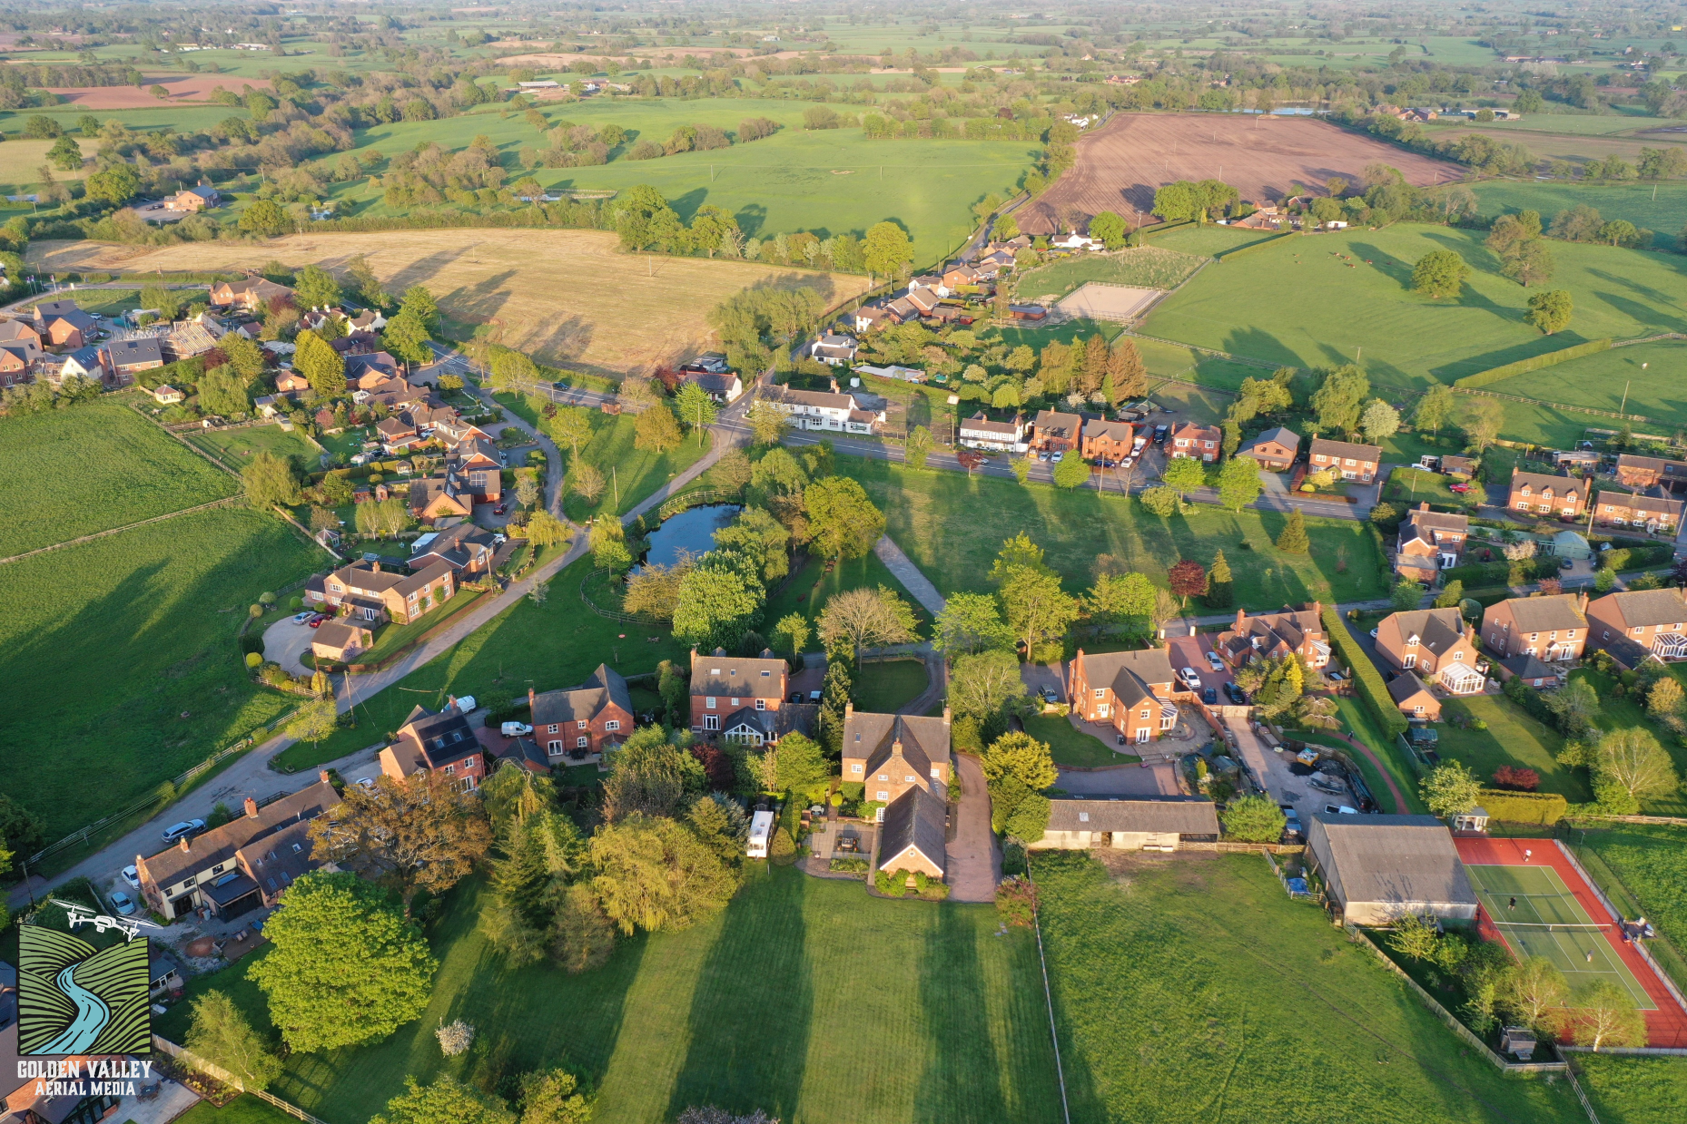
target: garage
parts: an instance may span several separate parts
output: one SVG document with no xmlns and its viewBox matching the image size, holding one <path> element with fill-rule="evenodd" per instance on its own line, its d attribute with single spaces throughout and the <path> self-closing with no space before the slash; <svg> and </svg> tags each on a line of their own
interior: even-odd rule
<svg viewBox="0 0 1687 1124">
<path fill-rule="evenodd" d="M 1123 850 L 1174 852 L 1190 841 L 1216 841 L 1219 831 L 1215 805 L 1209 800 L 1194 797 L 1122 798 L 1052 800 L 1048 826 L 1041 840 L 1030 844 L 1033 849 L 1087 849 L 1095 847 Z"/>
</svg>

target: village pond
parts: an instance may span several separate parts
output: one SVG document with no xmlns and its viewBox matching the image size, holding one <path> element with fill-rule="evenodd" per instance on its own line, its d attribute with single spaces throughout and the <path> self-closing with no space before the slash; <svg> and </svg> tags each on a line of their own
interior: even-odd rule
<svg viewBox="0 0 1687 1124">
<path fill-rule="evenodd" d="M 714 532 L 731 524 L 743 507 L 733 504 L 711 504 L 690 508 L 667 519 L 647 537 L 647 548 L 639 564 L 673 565 L 685 556 L 697 556 L 712 550 Z"/>
</svg>

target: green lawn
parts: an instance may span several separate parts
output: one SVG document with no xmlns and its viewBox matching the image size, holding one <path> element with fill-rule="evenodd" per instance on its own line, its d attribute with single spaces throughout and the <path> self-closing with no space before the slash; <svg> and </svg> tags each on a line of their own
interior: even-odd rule
<svg viewBox="0 0 1687 1124">
<path fill-rule="evenodd" d="M 200 1101 L 185 1113 L 176 1118 L 175 1124 L 293 1124 L 297 1118 L 253 1096 L 242 1095 L 219 1110 L 209 1101 Z"/>
<path fill-rule="evenodd" d="M 857 478 L 887 517 L 888 533 L 943 593 L 990 590 L 987 573 L 1003 541 L 1023 529 L 1047 551 L 1047 562 L 1060 572 L 1073 593 L 1091 585 L 1101 555 L 1111 555 L 1125 569 L 1142 571 L 1164 584 L 1166 569 L 1185 556 L 1210 565 L 1215 551 L 1223 548 L 1234 573 L 1237 604 L 1261 610 L 1315 599 L 1345 601 L 1381 595 L 1374 548 L 1361 523 L 1310 519 L 1311 555 L 1285 555 L 1271 545 L 1287 516 L 1248 509 L 1236 514 L 1201 505 L 1190 515 L 1163 519 L 1145 513 L 1133 499 L 1084 489 L 1070 492 L 1043 485 L 1020 486 L 1015 481 L 939 472 L 912 472 L 884 461 L 838 456 L 838 472 Z"/>
<path fill-rule="evenodd" d="M 858 588 L 888 587 L 900 596 L 915 610 L 921 638 L 929 638 L 930 615 L 916 602 L 875 553 L 860 558 L 837 561 L 828 569 L 826 559 L 810 555 L 801 569 L 778 591 L 770 594 L 764 615 L 764 633 L 784 616 L 794 612 L 804 614 L 814 627 L 829 598 L 838 593 Z M 822 646 L 811 636 L 808 648 L 817 651 Z"/>
<path fill-rule="evenodd" d="M 1595 720 L 1606 731 L 1640 726 L 1651 730 L 1672 759 L 1677 776 L 1687 777 L 1687 747 L 1683 747 L 1679 738 L 1667 729 L 1652 722 L 1642 707 L 1627 697 L 1615 697 L 1611 680 L 1587 666 L 1571 672 L 1571 678 L 1585 678 L 1594 688 L 1600 698 L 1600 708 Z M 1642 814 L 1668 816 L 1687 816 L 1687 791 L 1679 790 L 1674 794 L 1642 800 Z"/>
<path fill-rule="evenodd" d="M 376 633 L 374 647 L 360 658 L 358 662 L 376 662 L 467 609 L 484 594 L 475 590 L 458 591 L 451 599 L 419 618 L 406 624 L 388 622 Z M 374 550 L 378 544 L 363 544 Z"/>
<path fill-rule="evenodd" d="M 605 493 L 595 506 L 578 496 L 570 495 L 565 506 L 570 518 L 580 523 L 599 514 L 624 514 L 664 486 L 708 451 L 710 441 L 706 431 L 696 430 L 686 436 L 680 446 L 661 454 L 634 448 L 636 414 L 609 415 L 592 410 L 593 436 L 581 450 L 581 458 L 601 469 L 606 479 Z M 570 451 L 562 450 L 566 460 Z"/>
<path fill-rule="evenodd" d="M 852 693 L 858 710 L 875 713 L 892 713 L 911 702 L 927 689 L 930 682 L 924 662 L 916 658 L 865 663 L 855 675 Z"/>
<path fill-rule="evenodd" d="M 1288 240 L 1208 269 L 1158 307 L 1143 327 L 1148 333 L 1274 362 L 1321 368 L 1361 358 L 1374 384 L 1380 387 L 1420 388 L 1598 337 L 1632 337 L 1687 328 L 1678 297 L 1687 274 L 1687 258 L 1593 245 L 1551 243 L 1558 266 L 1551 285 L 1571 292 L 1576 312 L 1571 328 L 1547 338 L 1521 321 L 1530 291 L 1499 275 L 1496 258 L 1483 247 L 1480 232 L 1402 223 L 1379 231 L 1360 230 Z M 1436 300 L 1410 291 L 1410 269 L 1421 256 L 1440 248 L 1458 251 L 1474 270 L 1461 298 Z"/>
<path fill-rule="evenodd" d="M 1425 812 L 1419 791 L 1416 773 L 1398 745 L 1379 728 L 1370 712 L 1355 696 L 1345 696 L 1337 698 L 1338 714 L 1347 730 L 1371 748 L 1403 794 L 1408 806 L 1393 810 L 1398 814 L 1412 814 Z M 1392 801 L 1391 794 L 1376 769 L 1362 754 L 1350 754 L 1358 764 L 1374 796 L 1385 809 Z"/>
<path fill-rule="evenodd" d="M 239 483 L 128 408 L 119 397 L 107 397 L 69 409 L 4 420 L 0 427 L 0 459 L 16 469 L 0 479 L 0 558 L 187 508 L 233 494 Z"/>
<path fill-rule="evenodd" d="M 343 728 L 317 746 L 299 742 L 277 757 L 281 766 L 304 770 L 356 751 L 390 736 L 415 705 L 439 708 L 450 695 L 472 694 L 483 702 L 500 693 L 523 697 L 529 688 L 542 691 L 580 684 L 603 661 L 624 675 L 654 671 L 662 658 L 683 659 L 684 652 L 665 627 L 623 624 L 603 618 L 585 608 L 579 600 L 580 583 L 593 567 L 588 557 L 553 577 L 545 604 L 537 606 L 527 597 L 442 655 L 355 709 L 356 728 Z"/>
<path fill-rule="evenodd" d="M 236 470 L 242 469 L 261 451 L 284 459 L 295 458 L 301 464 L 313 470 L 317 467 L 320 451 L 312 441 L 296 430 L 284 430 L 277 424 L 231 429 L 200 430 L 191 434 L 188 440 L 203 448 L 207 448 Z M 359 447 L 362 439 L 356 439 Z"/>
<path fill-rule="evenodd" d="M 1418 503 L 1427 501 L 1435 508 L 1462 510 L 1466 504 L 1465 497 L 1449 490 L 1452 478 L 1431 471 L 1401 467 L 1391 472 L 1381 498 L 1403 508 L 1416 507 Z"/>
<path fill-rule="evenodd" d="M 1149 231 L 1148 245 L 1182 253 L 1208 257 L 1238 249 L 1274 237 L 1276 233 L 1237 229 L 1213 224 L 1183 227 L 1160 234 Z"/>
<path fill-rule="evenodd" d="M 239 508 L 223 508 L 174 519 L 0 567 L 0 680 L 6 683 L 7 706 L 0 711 L 0 734 L 11 754 L 3 790 L 47 819 L 49 839 L 123 807 L 181 771 L 291 709 L 296 700 L 250 684 L 234 640 L 238 623 L 258 596 L 326 566 L 328 557 L 274 517 Z"/>
<path fill-rule="evenodd" d="M 1490 389 L 1497 393 L 1512 394 L 1560 404 L 1643 415 L 1663 419 L 1667 425 L 1676 425 L 1687 416 L 1687 395 L 1679 376 L 1687 351 L 1687 346 L 1675 340 L 1608 350 L 1491 384 Z M 1607 421 L 1589 417 L 1588 423 L 1611 428 Z"/>
<path fill-rule="evenodd" d="M 1075 1121 L 1342 1121 L 1347 1124 L 1417 1120 L 1579 1122 L 1584 1116 L 1567 1085 L 1507 1078 L 1470 1052 L 1401 982 L 1312 906 L 1291 901 L 1258 855 L 1128 861 L 1128 874 L 1116 879 L 1087 855 L 1039 852 L 1032 867 L 1040 888 L 1043 935 L 1060 1028 L 1061 1052 Z"/>
<path fill-rule="evenodd" d="M 273 1092 L 332 1122 L 367 1121 L 412 1073 L 424 1082 L 444 1071 L 486 1086 L 539 1066 L 562 1065 L 597 1091 L 594 1124 L 661 1124 L 690 1104 L 715 1103 L 742 1113 L 760 1107 L 779 1119 L 842 1124 L 900 1124 L 909 1120 L 1055 1122 L 1062 1118 L 1034 938 L 1026 929 L 999 936 L 996 911 L 990 906 L 891 901 L 866 897 L 858 883 L 808 878 L 792 869 L 755 866 L 745 887 L 722 915 L 686 931 L 625 940 L 605 968 L 571 977 L 549 966 L 506 970 L 475 928 L 478 882 L 455 890 L 430 940 L 442 964 L 428 1011 L 383 1043 L 316 1055 L 293 1055 Z M 190 995 L 212 986 L 227 990 L 260 1027 L 267 1027 L 262 998 L 237 967 L 190 985 Z M 460 1017 L 477 1026 L 477 1047 L 460 1060 L 443 1060 L 432 1032 L 440 1021 Z M 179 1041 L 185 1030 L 186 1003 L 159 1020 L 159 1033 Z"/>
<path fill-rule="evenodd" d="M 1584 774 L 1558 765 L 1556 758 L 1564 743 L 1557 731 L 1531 718 L 1506 697 L 1483 695 L 1445 701 L 1442 715 L 1450 720 L 1461 710 L 1487 723 L 1487 729 L 1457 728 L 1449 720 L 1438 724 L 1440 757 L 1460 760 L 1486 784 L 1491 784 L 1495 770 L 1504 765 L 1530 768 L 1540 775 L 1539 791 L 1562 794 L 1570 803 L 1583 803 L 1593 799 Z"/>
<path fill-rule="evenodd" d="M 1074 727 L 1066 716 L 1038 714 L 1024 719 L 1025 730 L 1034 737 L 1049 744 L 1052 756 L 1056 763 L 1062 765 L 1089 767 L 1135 763 L 1140 762 L 1140 757 L 1125 752 L 1116 752 L 1103 741 Z"/>
<path fill-rule="evenodd" d="M 1603 1054 L 1574 1054 L 1574 1062 L 1581 1085 L 1588 1094 L 1602 1124 L 1659 1124 L 1687 1119 L 1687 1057 L 1626 1057 Z"/>
<path fill-rule="evenodd" d="M 1687 897 L 1687 830 L 1669 825 L 1641 824 L 1599 824 L 1584 820 L 1570 833 L 1570 841 L 1590 873 L 1628 918 L 1646 916 L 1657 928 L 1664 939 L 1649 945 L 1680 986 L 1687 983 Z"/>
<path fill-rule="evenodd" d="M 1578 205 L 1592 206 L 1607 220 L 1626 219 L 1638 226 L 1654 230 L 1658 248 L 1677 249 L 1687 200 L 1687 185 L 1680 182 L 1593 184 L 1507 180 L 1473 186 L 1483 214 L 1491 216 L 1528 209 L 1538 210 L 1548 225 L 1555 214 Z M 1553 123 L 1587 122 L 1609 124 L 1619 120 L 1631 129 L 1639 124 L 1630 119 L 1602 117 L 1553 117 Z M 1527 144 L 1528 136 L 1505 138 Z"/>
<path fill-rule="evenodd" d="M 1016 292 L 1019 299 L 1059 298 L 1090 281 L 1140 288 L 1174 289 L 1189 277 L 1201 263 L 1200 257 L 1163 248 L 1156 244 L 1107 254 L 1080 254 L 1031 270 L 1017 282 Z"/>
</svg>

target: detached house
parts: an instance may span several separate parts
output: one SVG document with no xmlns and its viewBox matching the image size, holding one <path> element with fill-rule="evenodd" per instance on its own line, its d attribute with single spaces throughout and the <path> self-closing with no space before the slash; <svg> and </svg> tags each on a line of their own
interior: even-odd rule
<svg viewBox="0 0 1687 1124">
<path fill-rule="evenodd" d="M 992 421 L 981 411 L 960 423 L 957 438 L 959 444 L 968 448 L 1005 452 L 1022 451 L 1026 447 L 1025 436 L 1026 425 L 1023 416 L 1017 415 L 1010 421 Z"/>
<path fill-rule="evenodd" d="M 1673 532 L 1681 525 L 1683 511 L 1687 503 L 1677 499 L 1602 490 L 1597 495 L 1594 507 L 1596 522 L 1609 526 L 1644 528 L 1648 533 Z"/>
<path fill-rule="evenodd" d="M 848 393 L 799 390 L 775 386 L 764 393 L 764 400 L 788 415 L 794 425 L 807 430 L 825 430 L 870 435 L 886 418 L 884 409 L 866 409 L 857 397 Z"/>
<path fill-rule="evenodd" d="M 947 874 L 946 833 L 948 783 L 952 777 L 951 716 L 946 707 L 941 718 L 859 712 L 846 704 L 842 757 L 842 782 L 864 784 L 863 799 L 880 805 L 877 815 L 881 824 L 877 869 L 889 872 L 903 870 L 941 879 Z"/>
<path fill-rule="evenodd" d="M 547 758 L 553 763 L 566 755 L 577 759 L 620 746 L 634 729 L 635 717 L 627 684 L 623 676 L 601 663 L 586 682 L 574 687 L 540 693 L 529 690 L 530 719 L 534 741 L 545 749 Z"/>
<path fill-rule="evenodd" d="M 1219 459 L 1222 443 L 1222 432 L 1218 427 L 1201 425 L 1191 422 L 1184 422 L 1173 426 L 1165 441 L 1166 454 L 1168 458 L 1189 458 L 1211 463 Z"/>
<path fill-rule="evenodd" d="M 1416 581 L 1432 584 L 1437 580 L 1440 570 L 1458 565 L 1462 559 L 1469 528 L 1468 515 L 1433 512 L 1425 500 L 1411 511 L 1399 527 L 1395 569 L 1398 574 Z"/>
<path fill-rule="evenodd" d="M 1031 448 L 1048 453 L 1076 451 L 1080 448 L 1084 419 L 1078 414 L 1045 409 L 1036 415 L 1030 440 Z"/>
<path fill-rule="evenodd" d="M 1339 479 L 1369 484 L 1373 481 L 1379 466 L 1382 453 L 1379 446 L 1327 440 L 1315 436 L 1310 443 L 1309 463 L 1311 472 L 1328 470 Z"/>
<path fill-rule="evenodd" d="M 1581 658 L 1589 634 L 1588 595 L 1584 593 L 1510 598 L 1487 607 L 1481 627 L 1481 638 L 1489 651 L 1503 658 L 1522 656 L 1537 657 L 1544 661 L 1567 661 Z"/>
<path fill-rule="evenodd" d="M 1394 672 L 1412 671 L 1430 683 L 1441 685 L 1455 696 L 1480 693 L 1485 686 L 1486 674 L 1479 669 L 1474 629 L 1464 623 L 1457 608 L 1400 611 L 1383 619 L 1377 628 L 1376 649 L 1379 656 Z"/>
<path fill-rule="evenodd" d="M 378 757 L 384 775 L 401 782 L 418 773 L 433 772 L 448 777 L 459 791 L 476 790 L 487 774 L 485 753 L 467 719 L 453 698 L 441 712 L 433 712 L 420 705 L 413 708 L 391 744 L 381 750 Z"/>
<path fill-rule="evenodd" d="M 1174 690 L 1174 674 L 1165 650 L 1155 649 L 1087 655 L 1080 647 L 1069 669 L 1073 708 L 1088 721 L 1114 726 L 1124 743 L 1147 743 L 1163 732 L 1176 728 L 1179 710 L 1171 697 Z"/>
<path fill-rule="evenodd" d="M 312 845 L 308 833 L 308 822 L 336 807 L 341 798 L 324 770 L 315 785 L 260 806 L 250 796 L 245 800 L 243 814 L 223 825 L 181 840 L 177 845 L 149 857 L 137 856 L 135 865 L 141 884 L 141 894 L 152 911 L 172 921 L 200 908 L 225 920 L 261 907 L 272 908 L 295 879 L 322 864 L 312 860 Z"/>
<path fill-rule="evenodd" d="M 425 478 L 411 481 L 407 495 L 407 502 L 412 515 L 420 521 L 431 526 L 437 520 L 445 518 L 471 518 L 476 496 L 467 490 L 462 482 L 447 473 L 441 472 Z"/>
<path fill-rule="evenodd" d="M 43 346 L 77 348 L 85 346 L 92 339 L 97 323 L 92 316 L 81 310 L 74 300 L 59 300 L 39 303 L 36 307 L 34 327 L 39 336 Z"/>
<path fill-rule="evenodd" d="M 684 382 L 695 384 L 714 401 L 723 405 L 730 404 L 738 399 L 743 393 L 743 386 L 739 375 L 732 371 L 693 371 L 684 372 Z"/>
<path fill-rule="evenodd" d="M 1329 639 L 1322 622 L 1320 602 L 1314 601 L 1298 611 L 1285 607 L 1279 612 L 1250 615 L 1244 610 L 1238 610 L 1234 624 L 1218 635 L 1214 648 L 1231 667 L 1240 668 L 1256 658 L 1274 659 L 1291 654 L 1298 655 L 1310 668 L 1321 669 L 1328 664 L 1331 654 Z"/>
<path fill-rule="evenodd" d="M 1413 671 L 1403 671 L 1387 684 L 1390 695 L 1399 709 L 1409 718 L 1439 723 L 1442 715 L 1441 701 Z"/>
<path fill-rule="evenodd" d="M 457 573 L 459 582 L 488 572 L 495 566 L 497 546 L 494 532 L 465 521 L 442 532 L 418 538 L 408 565 L 412 572 L 421 572 L 437 562 L 445 562 Z"/>
<path fill-rule="evenodd" d="M 209 207 L 216 207 L 220 200 L 220 193 L 213 187 L 206 185 L 200 185 L 179 192 L 165 199 L 164 204 L 166 210 L 179 213 L 197 213 Z"/>
<path fill-rule="evenodd" d="M 1237 452 L 1237 456 L 1246 456 L 1257 461 L 1262 469 L 1279 472 L 1289 469 L 1298 455 L 1300 437 L 1285 427 L 1278 426 L 1264 431 L 1245 443 Z"/>
<path fill-rule="evenodd" d="M 1086 418 L 1083 424 L 1080 456 L 1087 461 L 1118 463 L 1131 455 L 1135 436 L 1134 428 L 1127 422 L 1090 418 Z"/>
<path fill-rule="evenodd" d="M 351 619 L 326 621 L 314 631 L 311 640 L 311 653 L 319 659 L 343 663 L 351 662 L 374 646 L 372 629 Z"/>
<path fill-rule="evenodd" d="M 139 372 L 164 366 L 165 362 L 160 340 L 156 338 L 131 338 L 110 342 L 105 348 L 109 367 L 120 382 L 127 383 Z"/>
<path fill-rule="evenodd" d="M 1687 658 L 1687 635 L 1682 635 L 1687 618 L 1687 603 L 1678 589 L 1671 589 L 1613 592 L 1590 602 L 1585 609 L 1593 646 L 1607 652 L 1627 668 L 1633 669 L 1646 659 L 1675 660 Z"/>
<path fill-rule="evenodd" d="M 215 306 L 240 308 L 249 312 L 260 313 L 267 311 L 272 301 L 292 299 L 293 289 L 259 277 L 251 277 L 241 281 L 232 283 L 220 283 L 211 287 L 209 297 L 210 303 Z"/>
<path fill-rule="evenodd" d="M 367 622 L 390 620 L 403 624 L 416 619 L 452 597 L 456 591 L 455 575 L 450 565 L 442 561 L 431 564 L 421 571 L 408 575 L 382 568 L 381 562 L 358 561 L 331 572 L 324 578 L 313 578 L 306 584 L 305 599 L 336 610 L 347 606 L 345 616 Z"/>
<path fill-rule="evenodd" d="M 724 736 L 759 746 L 777 739 L 782 732 L 779 715 L 788 691 L 788 670 L 785 661 L 766 649 L 760 658 L 729 657 L 719 648 L 711 655 L 699 655 L 694 648 L 691 654 L 690 698 L 690 729 L 711 741 Z"/>
<path fill-rule="evenodd" d="M 1556 515 L 1565 519 L 1572 519 L 1581 515 L 1589 493 L 1589 484 L 1566 475 L 1553 475 L 1521 471 L 1513 468 L 1507 506 L 1514 511 Z"/>
<path fill-rule="evenodd" d="M 853 337 L 840 334 L 827 334 L 814 342 L 810 348 L 811 357 L 817 361 L 833 366 L 845 366 L 854 362 L 859 350 L 857 342 Z"/>
</svg>

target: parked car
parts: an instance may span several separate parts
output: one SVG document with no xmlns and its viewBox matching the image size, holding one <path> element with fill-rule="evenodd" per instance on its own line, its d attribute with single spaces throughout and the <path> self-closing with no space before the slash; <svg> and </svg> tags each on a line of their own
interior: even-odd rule
<svg viewBox="0 0 1687 1124">
<path fill-rule="evenodd" d="M 1206 687 L 1203 691 L 1202 696 L 1203 702 L 1208 705 L 1216 705 L 1218 700 L 1218 693 L 1216 688 L 1212 687 Z"/>
<path fill-rule="evenodd" d="M 1059 703 L 1060 699 L 1058 691 L 1053 686 L 1045 686 L 1040 689 L 1039 694 L 1044 701 L 1050 704 L 1055 704 Z"/>
<path fill-rule="evenodd" d="M 532 726 L 516 721 L 503 722 L 499 730 L 504 737 L 519 737 L 529 735 L 534 731 Z"/>
<path fill-rule="evenodd" d="M 163 833 L 163 841 L 167 844 L 174 844 L 185 838 L 204 831 L 206 827 L 205 820 L 198 818 L 175 823 Z"/>
<path fill-rule="evenodd" d="M 1466 483 L 1455 483 L 1448 486 L 1451 492 L 1460 494 L 1469 493 L 1471 486 Z"/>
<path fill-rule="evenodd" d="M 367 777 L 357 779 L 354 783 L 365 791 L 374 792 L 377 786 L 375 779 Z"/>
<path fill-rule="evenodd" d="M 128 895 L 121 891 L 112 891 L 108 896 L 111 907 L 121 916 L 129 916 L 136 911 L 136 904 Z"/>
<path fill-rule="evenodd" d="M 1224 690 L 1227 697 L 1236 705 L 1246 705 L 1246 696 L 1244 691 L 1234 682 L 1226 682 L 1224 685 Z"/>
<path fill-rule="evenodd" d="M 322 624 L 329 619 L 326 615 L 316 614 L 308 623 L 309 627 L 313 629 L 318 628 Z"/>
<path fill-rule="evenodd" d="M 1050 458 L 1048 451 L 1039 451 L 1037 454 L 1038 461 L 1043 462 L 1047 462 Z"/>
<path fill-rule="evenodd" d="M 502 516 L 508 511 L 508 504 L 501 504 L 494 508 L 493 515 Z"/>
<path fill-rule="evenodd" d="M 1327 804 L 1324 809 L 1326 814 L 1358 815 L 1359 814 L 1357 809 L 1345 805 Z"/>
<path fill-rule="evenodd" d="M 126 883 L 136 890 L 140 889 L 140 884 L 138 876 L 138 871 L 136 865 L 130 865 L 122 869 L 121 876 Z"/>
<path fill-rule="evenodd" d="M 1201 679 L 1197 672 L 1191 667 L 1183 667 L 1179 673 L 1180 677 L 1186 686 L 1192 690 L 1200 690 L 1203 684 Z"/>
<path fill-rule="evenodd" d="M 1214 672 L 1222 672 L 1225 668 L 1222 660 L 1216 651 L 1209 650 L 1205 654 L 1209 665 Z"/>
<path fill-rule="evenodd" d="M 292 619 L 293 623 L 300 624 L 307 622 L 316 615 L 313 611 L 306 611 L 294 615 Z"/>
<path fill-rule="evenodd" d="M 1064 457 L 1064 451 L 1057 451 L 1052 454 L 1051 461 L 1053 463 L 1060 463 Z"/>
<path fill-rule="evenodd" d="M 809 702 L 813 704 L 817 704 L 821 702 L 823 698 L 823 691 L 816 689 L 809 692 Z"/>
</svg>

